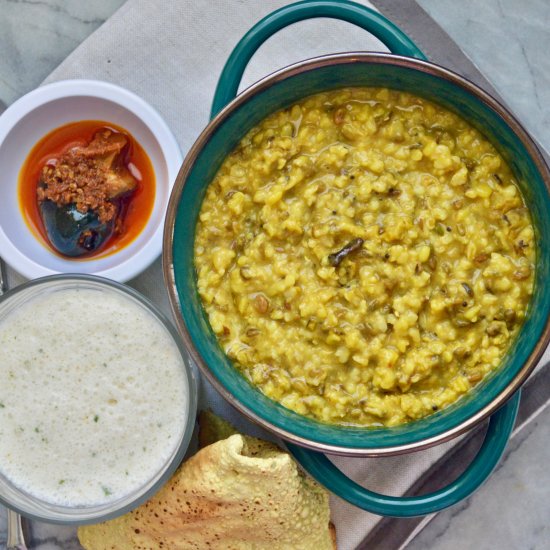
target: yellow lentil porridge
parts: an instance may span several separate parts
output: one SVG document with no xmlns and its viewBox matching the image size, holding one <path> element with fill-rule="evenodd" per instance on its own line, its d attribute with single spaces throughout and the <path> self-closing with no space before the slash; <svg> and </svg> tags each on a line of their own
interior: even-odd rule
<svg viewBox="0 0 550 550">
<path fill-rule="evenodd" d="M 454 402 L 498 366 L 523 321 L 532 290 L 535 253 L 534 234 L 530 218 L 511 171 L 489 141 L 457 115 L 411 94 L 376 88 L 349 88 L 312 96 L 270 116 L 250 131 L 224 162 L 207 191 L 196 230 L 195 257 L 199 292 L 214 332 L 236 368 L 266 395 L 298 413 L 329 423 L 390 426 L 421 418 Z"/>
</svg>

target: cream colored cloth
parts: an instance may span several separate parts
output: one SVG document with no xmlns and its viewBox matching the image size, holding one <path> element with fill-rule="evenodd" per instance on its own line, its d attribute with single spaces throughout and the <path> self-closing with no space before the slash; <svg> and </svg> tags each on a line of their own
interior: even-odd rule
<svg viewBox="0 0 550 550">
<path fill-rule="evenodd" d="M 129 0 L 120 10 L 68 57 L 46 82 L 70 78 L 88 78 L 106 80 L 128 88 L 144 98 L 159 111 L 173 131 L 185 154 L 208 121 L 211 102 L 218 77 L 227 58 L 242 35 L 260 18 L 277 8 L 290 2 L 279 0 L 156 0 Z M 323 20 L 314 20 L 300 23 L 282 31 L 266 43 L 253 59 L 245 74 L 242 86 L 247 86 L 268 73 L 291 63 L 318 55 L 342 51 L 363 50 L 388 51 L 375 38 L 347 23 Z M 356 481 L 373 490 L 393 495 L 402 494 L 423 473 L 448 450 L 451 443 L 424 452 L 384 459 L 363 459 L 335 458 L 334 462 Z M 380 519 L 333 497 L 331 503 L 333 520 L 336 526 L 339 550 L 353 550 Z M 167 296 L 162 283 L 162 271 L 158 260 L 131 284 L 169 313 Z M 226 404 L 208 384 L 204 382 L 201 397 L 203 405 L 207 404 L 242 430 L 253 435 L 265 435 Z M 12 286 L 23 280 L 11 271 L 8 277 Z"/>
</svg>

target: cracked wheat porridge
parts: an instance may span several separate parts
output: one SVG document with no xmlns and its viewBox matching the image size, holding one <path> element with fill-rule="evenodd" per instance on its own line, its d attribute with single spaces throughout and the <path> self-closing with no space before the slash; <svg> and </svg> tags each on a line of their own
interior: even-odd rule
<svg viewBox="0 0 550 550">
<path fill-rule="evenodd" d="M 423 417 L 456 401 L 499 365 L 523 322 L 533 286 L 535 243 L 530 217 L 511 170 L 486 138 L 455 114 L 411 94 L 375 88 L 350 88 L 314 95 L 270 116 L 249 132 L 222 165 L 206 193 L 195 235 L 195 260 L 199 291 L 213 331 L 236 368 L 266 395 L 298 413 L 329 423 L 368 426 L 392 426 Z"/>
</svg>

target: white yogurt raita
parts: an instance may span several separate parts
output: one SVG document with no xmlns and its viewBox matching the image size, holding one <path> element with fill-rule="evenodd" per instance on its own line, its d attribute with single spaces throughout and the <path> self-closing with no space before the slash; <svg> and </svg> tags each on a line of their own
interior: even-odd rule
<svg viewBox="0 0 550 550">
<path fill-rule="evenodd" d="M 128 296 L 110 289 L 70 288 L 43 292 L 0 318 L 0 473 L 22 490 L 44 501 L 64 506 L 95 506 L 127 496 L 153 478 L 175 451 L 180 442 L 188 417 L 189 390 L 180 351 L 169 332 L 155 316 Z"/>
</svg>

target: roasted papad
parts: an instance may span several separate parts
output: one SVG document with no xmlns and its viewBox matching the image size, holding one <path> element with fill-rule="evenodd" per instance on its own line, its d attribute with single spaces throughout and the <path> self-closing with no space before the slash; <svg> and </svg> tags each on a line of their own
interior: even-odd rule
<svg viewBox="0 0 550 550">
<path fill-rule="evenodd" d="M 86 550 L 304 550 L 332 550 L 336 548 L 333 526 L 329 522 L 328 493 L 316 482 L 302 473 L 290 455 L 272 443 L 236 433 L 232 426 L 211 413 L 201 413 L 199 442 L 203 448 L 179 468 L 169 482 L 148 503 L 121 517 L 101 524 L 79 527 L 78 538 Z"/>
</svg>

